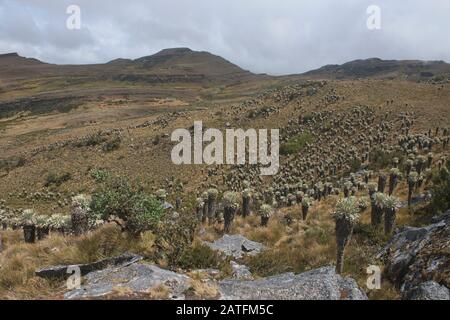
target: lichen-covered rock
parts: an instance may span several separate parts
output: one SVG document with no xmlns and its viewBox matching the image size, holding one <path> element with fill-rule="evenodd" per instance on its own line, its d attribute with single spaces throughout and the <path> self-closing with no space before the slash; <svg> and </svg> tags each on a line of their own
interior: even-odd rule
<svg viewBox="0 0 450 320">
<path fill-rule="evenodd" d="M 233 275 L 232 275 L 234 279 L 245 280 L 252 280 L 254 279 L 252 274 L 247 266 L 238 264 L 234 261 L 231 261 L 230 263 L 233 271 Z"/>
<path fill-rule="evenodd" d="M 446 287 L 440 285 L 434 281 L 428 281 L 423 283 L 418 286 L 411 289 L 404 294 L 403 298 L 407 300 L 450 300 L 450 290 Z"/>
<path fill-rule="evenodd" d="M 267 300 L 271 299 L 276 300 L 339 300 L 343 299 L 354 300 L 368 300 L 364 291 L 358 287 L 356 281 L 350 278 L 345 278 L 335 272 L 335 268 L 331 266 L 328 267 L 324 267 L 299 274 L 287 273 L 270 277 L 254 280 L 240 280 L 228 279 L 219 282 L 219 290 L 221 294 L 221 299 L 228 300 Z"/>
<path fill-rule="evenodd" d="M 83 279 L 85 284 L 81 288 L 70 291 L 65 294 L 65 299 L 84 299 L 101 298 L 109 295 L 113 295 L 117 290 L 121 288 L 133 294 L 145 294 L 156 288 L 163 286 L 169 288 L 169 298 L 174 299 L 184 299 L 184 293 L 190 286 L 191 280 L 188 276 L 160 268 L 154 265 L 135 263 L 128 266 L 104 269 L 90 273 Z"/>
<path fill-rule="evenodd" d="M 395 234 L 385 248 L 380 252 L 379 257 L 383 259 L 385 263 L 385 275 L 399 287 L 403 293 L 425 282 L 432 280 L 449 288 L 450 286 L 450 211 L 449 211 L 440 217 L 440 221 L 425 227 L 419 228 L 405 227 Z"/>
<path fill-rule="evenodd" d="M 223 237 L 217 240 L 212 243 L 208 242 L 204 243 L 212 249 L 221 252 L 228 256 L 232 256 L 233 258 L 238 259 L 245 255 L 255 255 L 259 253 L 264 250 L 264 245 L 250 240 L 241 235 L 224 235 Z"/>
</svg>

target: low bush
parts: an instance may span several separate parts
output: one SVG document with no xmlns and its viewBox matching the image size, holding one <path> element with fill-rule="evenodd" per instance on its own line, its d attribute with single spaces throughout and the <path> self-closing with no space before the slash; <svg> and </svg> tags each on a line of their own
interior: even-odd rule
<svg viewBox="0 0 450 320">
<path fill-rule="evenodd" d="M 54 185 L 59 186 L 65 182 L 69 181 L 72 177 L 70 173 L 67 173 L 69 172 L 59 174 L 51 172 L 46 177 L 45 182 L 45 186 L 48 187 L 52 185 Z"/>
<path fill-rule="evenodd" d="M 120 145 L 122 140 L 120 136 L 114 136 L 112 139 L 104 143 L 102 148 L 104 152 L 110 152 L 119 149 Z"/>
<path fill-rule="evenodd" d="M 390 167 L 393 163 L 394 158 L 398 158 L 400 163 L 402 163 L 403 155 L 401 152 L 394 152 L 390 153 L 380 149 L 377 149 L 370 153 L 370 163 L 369 168 L 372 170 L 378 170 L 383 169 L 387 167 Z"/>
<path fill-rule="evenodd" d="M 92 169 L 90 172 L 90 176 L 98 183 L 105 182 L 107 179 L 109 175 L 109 174 L 106 170 L 98 169 Z"/>
<path fill-rule="evenodd" d="M 140 186 L 131 186 L 126 180 L 120 179 L 112 182 L 107 185 L 101 190 L 93 194 L 90 208 L 93 214 L 99 216 L 104 220 L 112 220 L 120 224 L 124 231 L 137 235 L 144 231 L 155 229 L 164 214 L 164 209 L 159 201 L 152 196 L 145 193 Z"/>
<path fill-rule="evenodd" d="M 280 154 L 283 155 L 288 155 L 297 153 L 303 149 L 305 147 L 307 143 L 309 143 L 313 141 L 313 136 L 309 133 L 303 133 L 301 134 L 296 136 L 290 139 L 286 142 L 281 145 L 280 150 Z"/>
<path fill-rule="evenodd" d="M 432 194 L 432 198 L 430 206 L 434 212 L 443 212 L 450 209 L 450 158 L 448 158 L 446 162 L 439 171 L 434 174 L 433 179 Z"/>
<path fill-rule="evenodd" d="M 203 244 L 199 241 L 195 241 L 192 245 L 186 248 L 181 254 L 177 264 L 181 268 L 190 270 L 194 269 L 198 269 L 215 268 L 220 269 L 225 260 L 221 256 L 218 252 L 213 250 L 209 247 Z"/>
</svg>

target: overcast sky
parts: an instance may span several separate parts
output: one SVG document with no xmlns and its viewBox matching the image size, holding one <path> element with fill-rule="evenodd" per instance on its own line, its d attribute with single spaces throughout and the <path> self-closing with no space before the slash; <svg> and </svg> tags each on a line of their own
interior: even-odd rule
<svg viewBox="0 0 450 320">
<path fill-rule="evenodd" d="M 299 73 L 328 64 L 341 63 L 360 58 L 378 57 L 388 59 L 450 60 L 450 1 L 446 0 L 207 0 L 128 0 L 124 1 L 100 0 L 0 0 L 0 53 L 12 52 L 54 63 L 93 63 L 104 62 L 117 58 L 136 58 L 154 53 L 164 48 L 175 47 L 188 47 L 195 50 L 203 50 L 219 55 L 248 70 L 259 73 L 280 74 Z M 81 30 L 69 30 L 66 26 L 67 6 L 77 4 L 81 10 Z M 381 10 L 381 30 L 368 30 L 366 23 L 369 16 L 366 11 L 369 5 L 378 5 Z"/>
</svg>

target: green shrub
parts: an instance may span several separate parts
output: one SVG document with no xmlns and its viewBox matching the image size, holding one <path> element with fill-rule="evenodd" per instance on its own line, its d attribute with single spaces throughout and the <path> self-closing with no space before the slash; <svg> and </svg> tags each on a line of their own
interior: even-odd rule
<svg viewBox="0 0 450 320">
<path fill-rule="evenodd" d="M 48 187 L 52 185 L 60 186 L 63 183 L 69 181 L 72 177 L 70 173 L 66 172 L 67 173 L 57 174 L 52 172 L 48 174 L 45 180 L 45 186 Z"/>
<path fill-rule="evenodd" d="M 191 214 L 184 212 L 186 213 L 180 215 L 174 221 L 174 217 L 168 215 L 163 218 L 157 229 L 156 233 L 157 237 L 156 241 L 159 252 L 160 258 L 165 259 L 170 267 L 178 267 L 181 263 L 183 255 L 191 246 L 194 240 L 194 237 L 197 226 L 197 220 L 192 212 Z"/>
<path fill-rule="evenodd" d="M 310 227 L 312 228 L 308 228 L 305 232 L 305 238 L 308 240 L 312 240 L 322 245 L 327 245 L 330 241 L 330 233 L 326 230 L 322 228 L 318 227 Z"/>
<path fill-rule="evenodd" d="M 306 124 L 311 121 L 314 117 L 312 114 L 308 114 L 304 116 L 302 120 L 303 124 Z"/>
<path fill-rule="evenodd" d="M 106 181 L 109 175 L 109 174 L 106 170 L 98 169 L 92 169 L 90 172 L 91 177 L 98 183 Z"/>
<path fill-rule="evenodd" d="M 26 162 L 26 160 L 24 157 L 20 156 L 15 156 L 5 159 L 0 159 L 0 169 L 3 169 L 7 171 L 10 171 L 16 168 L 18 168 L 24 166 Z"/>
<path fill-rule="evenodd" d="M 350 160 L 349 165 L 350 169 L 344 173 L 346 174 L 344 175 L 349 175 L 351 173 L 359 171 L 361 168 L 361 160 L 357 158 L 354 158 Z"/>
<path fill-rule="evenodd" d="M 104 220 L 110 220 L 116 217 L 124 222 L 123 229 L 133 234 L 138 234 L 147 230 L 154 230 L 164 214 L 164 209 L 161 203 L 153 197 L 143 192 L 142 188 L 131 186 L 126 180 L 120 179 L 114 181 L 92 196 L 91 209 L 94 215 L 98 215 Z"/>
<path fill-rule="evenodd" d="M 377 149 L 370 153 L 370 163 L 369 168 L 372 170 L 376 170 L 383 169 L 392 165 L 394 158 L 398 158 L 400 163 L 402 162 L 403 154 L 399 152 L 397 152 L 389 153 L 385 151 L 380 149 Z"/>
<path fill-rule="evenodd" d="M 103 146 L 103 151 L 108 152 L 110 152 L 118 149 L 120 146 L 122 140 L 120 136 L 115 136 L 110 140 L 104 143 Z"/>
<path fill-rule="evenodd" d="M 191 246 L 187 247 L 181 254 L 177 263 L 178 266 L 184 269 L 197 269 L 216 268 L 220 269 L 225 260 L 221 256 L 219 252 L 212 250 L 209 246 L 205 245 L 200 242 L 194 242 Z"/>
<path fill-rule="evenodd" d="M 288 155 L 297 153 L 303 149 L 306 145 L 308 143 L 312 142 L 313 140 L 313 136 L 309 133 L 302 133 L 290 139 L 286 142 L 281 145 L 280 150 L 280 154 L 283 155 Z"/>
<path fill-rule="evenodd" d="M 449 174 L 450 166 L 450 158 L 448 158 L 444 166 L 442 166 L 441 170 L 434 175 L 433 179 L 432 194 L 431 207 L 434 212 L 443 212 L 450 209 L 450 172 Z"/>
</svg>

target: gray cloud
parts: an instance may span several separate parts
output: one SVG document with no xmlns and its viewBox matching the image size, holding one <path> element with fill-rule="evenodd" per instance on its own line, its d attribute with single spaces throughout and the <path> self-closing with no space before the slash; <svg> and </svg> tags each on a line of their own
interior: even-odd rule
<svg viewBox="0 0 450 320">
<path fill-rule="evenodd" d="M 359 58 L 378 57 L 388 59 L 450 60 L 450 43 L 447 39 L 450 28 L 450 2 L 438 0 L 417 0 L 403 1 L 381 0 L 321 0 L 313 1 L 291 0 L 130 0 L 126 1 L 88 0 L 41 0 L 37 1 L 21 0 L 0 0 L 0 51 L 5 52 L 16 51 L 20 54 L 56 63 L 90 63 L 105 62 L 119 57 L 135 58 L 151 54 L 168 47 L 186 46 L 196 50 L 205 50 L 222 56 L 246 69 L 273 74 L 299 73 L 331 63 L 340 63 Z M 82 29 L 71 31 L 66 28 L 66 7 L 71 4 L 77 4 L 81 7 Z M 368 30 L 366 26 L 366 8 L 372 4 L 380 6 L 382 17 L 382 29 L 374 31 Z"/>
</svg>

